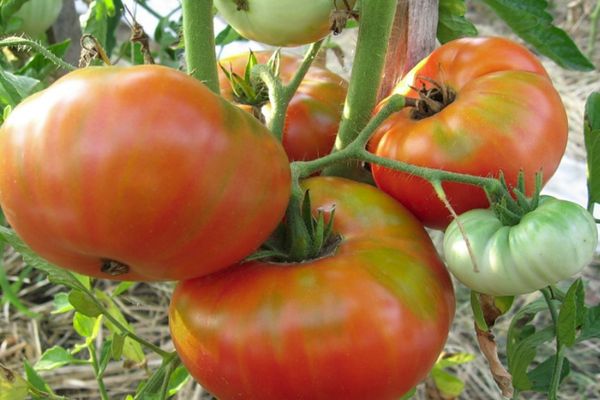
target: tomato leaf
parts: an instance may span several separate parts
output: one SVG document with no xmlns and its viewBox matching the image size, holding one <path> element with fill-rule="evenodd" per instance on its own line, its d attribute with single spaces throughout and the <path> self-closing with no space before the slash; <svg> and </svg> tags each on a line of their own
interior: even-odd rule
<svg viewBox="0 0 600 400">
<path fill-rule="evenodd" d="M 439 5 L 439 16 L 437 30 L 437 39 L 443 44 L 452 40 L 468 36 L 476 36 L 478 33 L 477 29 L 470 21 L 465 18 L 466 9 L 465 0 L 440 0 Z"/>
<path fill-rule="evenodd" d="M 115 297 L 120 295 L 124 293 L 130 289 L 130 288 L 136 284 L 136 282 L 126 281 L 122 281 L 113 289 L 112 296 Z"/>
<path fill-rule="evenodd" d="M 533 385 L 527 374 L 527 369 L 534 359 L 537 353 L 537 348 L 542 344 L 551 341 L 555 336 L 554 327 L 548 327 L 530 335 L 526 338 L 519 342 L 514 347 L 514 351 L 508 358 L 508 367 L 510 372 L 513 377 L 513 383 L 514 387 L 520 390 L 531 390 Z"/>
<path fill-rule="evenodd" d="M 443 396 L 448 397 L 456 397 L 460 395 L 465 387 L 465 383 L 461 379 L 454 375 L 442 369 L 434 368 L 431 373 L 431 375 L 434 381 L 436 386 Z"/>
<path fill-rule="evenodd" d="M 588 209 L 592 210 L 593 204 L 600 203 L 600 92 L 594 92 L 588 97 L 585 109 L 584 136 L 587 154 L 588 174 Z"/>
<path fill-rule="evenodd" d="M 577 338 L 577 342 L 582 342 L 582 341 L 594 338 L 600 338 L 600 304 L 590 308 L 586 309 L 583 322 L 581 331 L 579 337 Z"/>
<path fill-rule="evenodd" d="M 55 295 L 53 301 L 54 310 L 50 314 L 60 314 L 68 312 L 74 310 L 73 305 L 69 301 L 69 297 L 68 293 L 60 292 Z"/>
<path fill-rule="evenodd" d="M 239 34 L 235 29 L 229 25 L 216 35 L 215 42 L 216 46 L 224 46 L 231 43 L 235 41 L 248 41 L 244 37 Z"/>
<path fill-rule="evenodd" d="M 111 352 L 112 358 L 116 361 L 120 360 L 122 356 L 123 352 L 124 344 L 126 337 L 125 335 L 121 334 L 113 333 L 112 338 L 111 344 L 112 344 L 111 348 Z"/>
<path fill-rule="evenodd" d="M 568 347 L 572 347 L 575 343 L 577 330 L 583 321 L 584 304 L 583 303 L 585 295 L 581 279 L 578 279 L 572 284 L 567 293 L 563 302 L 558 316 L 557 339 L 563 344 Z"/>
<path fill-rule="evenodd" d="M 72 363 L 75 359 L 67 350 L 59 346 L 54 346 L 43 353 L 41 357 L 34 366 L 35 371 L 47 371 L 55 369 Z"/>
<path fill-rule="evenodd" d="M 76 311 L 86 316 L 94 318 L 100 315 L 102 311 L 98 305 L 91 299 L 89 295 L 81 291 L 73 290 L 68 296 L 69 303 L 72 304 Z"/>
<path fill-rule="evenodd" d="M 549 393 L 551 381 L 553 375 L 556 356 L 555 355 L 550 357 L 527 373 L 528 378 L 532 384 L 530 390 L 542 393 Z M 571 369 L 569 359 L 564 358 L 561 371 L 560 382 L 562 382 L 570 373 Z"/>
<path fill-rule="evenodd" d="M 471 295 L 470 302 L 475 322 L 478 328 L 483 331 L 488 331 L 489 329 L 488 325 L 485 319 L 483 310 L 481 304 L 479 295 L 476 291 L 471 291 Z"/>
<path fill-rule="evenodd" d="M 110 56 L 116 44 L 116 30 L 120 23 L 123 8 L 121 0 L 96 0 L 92 2 L 83 24 L 83 29 L 84 33 L 93 35 L 102 45 L 107 54 Z"/>
<path fill-rule="evenodd" d="M 595 68 L 589 59 L 585 57 L 567 33 L 553 24 L 553 16 L 547 12 L 548 2 L 544 0 L 483 0 L 513 31 L 542 54 L 548 57 L 565 69 L 584 71 L 590 71 Z"/>
<path fill-rule="evenodd" d="M 112 340 L 110 339 L 103 342 L 100 353 L 99 361 L 99 365 L 98 376 L 102 377 L 107 367 L 112 355 Z"/>
<path fill-rule="evenodd" d="M 99 318 L 92 318 L 78 312 L 75 312 L 73 319 L 73 326 L 76 332 L 81 336 L 89 340 L 93 339 L 97 336 L 99 329 L 98 324 Z"/>
<path fill-rule="evenodd" d="M 0 69 L 0 102 L 5 105 L 15 106 L 21 102 L 21 100 L 28 96 L 40 88 L 40 81 L 31 77 L 16 75 Z"/>
<path fill-rule="evenodd" d="M 0 16 L 2 24 L 1 25 L 5 26 L 11 16 L 15 14 L 27 0 L 5 0 L 1 2 L 0 11 Z"/>
<path fill-rule="evenodd" d="M 179 392 L 190 379 L 191 377 L 188 371 L 182 363 L 174 370 L 169 380 L 167 391 L 168 396 L 173 396 Z"/>
<path fill-rule="evenodd" d="M 13 230 L 0 226 L 0 240 L 3 240 L 14 248 L 17 252 L 21 254 L 24 260 L 27 264 L 48 274 L 48 279 L 55 284 L 60 284 L 76 290 L 86 290 L 85 286 L 80 282 L 74 274 L 51 264 L 43 259 L 35 253 L 19 238 Z"/>
<path fill-rule="evenodd" d="M 142 399 L 147 399 L 157 395 L 161 389 L 164 380 L 168 369 L 170 364 L 176 360 L 172 358 L 165 358 L 158 369 L 157 369 L 136 393 L 135 400 Z"/>
<path fill-rule="evenodd" d="M 27 361 L 24 361 L 24 368 L 27 380 L 32 387 L 43 393 L 53 393 L 50 387 L 47 383 L 35 370 Z"/>
</svg>

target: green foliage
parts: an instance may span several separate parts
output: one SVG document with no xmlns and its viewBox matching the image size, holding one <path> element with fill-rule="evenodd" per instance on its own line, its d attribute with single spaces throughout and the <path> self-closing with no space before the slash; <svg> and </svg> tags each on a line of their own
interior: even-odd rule
<svg viewBox="0 0 600 400">
<path fill-rule="evenodd" d="M 465 17 L 466 9 L 465 0 L 440 0 L 439 5 L 439 16 L 437 30 L 437 38 L 442 44 L 458 38 L 470 36 L 476 36 L 478 33 L 477 28 Z"/>
<path fill-rule="evenodd" d="M 470 362 L 475 359 L 475 356 L 471 354 L 461 353 L 444 356 L 438 360 L 431 372 L 431 376 L 437 388 L 444 397 L 451 398 L 458 397 L 464 389 L 465 383 L 459 378 L 445 369 L 458 366 Z"/>
<path fill-rule="evenodd" d="M 594 70 L 594 65 L 584 56 L 567 33 L 554 25 L 552 15 L 547 12 L 548 2 L 544 0 L 481 0 L 486 4 L 518 35 L 542 54 L 550 58 L 560 66 L 567 69 L 586 71 Z"/>
<path fill-rule="evenodd" d="M 585 110 L 584 133 L 584 137 L 587 154 L 588 176 L 588 208 L 591 212 L 595 203 L 600 204 L 600 92 L 594 92 L 588 97 Z"/>
<path fill-rule="evenodd" d="M 117 43 L 116 35 L 116 31 L 123 13 L 123 5 L 121 0 L 95 0 L 90 5 L 90 7 L 84 19 L 83 26 L 83 32 L 94 36 L 102 45 L 108 56 L 110 56 Z"/>
<path fill-rule="evenodd" d="M 571 372 L 570 362 L 565 356 L 565 350 L 585 340 L 600 337 L 600 304 L 593 307 L 587 307 L 584 302 L 585 292 L 582 280 L 578 278 L 569 288 L 566 294 L 556 290 L 545 289 L 545 300 L 541 299 L 527 305 L 517 312 L 512 321 L 508 332 L 507 343 L 507 353 L 509 370 L 513 377 L 513 386 L 519 391 L 531 391 L 556 394 L 554 384 L 559 385 Z M 540 346 L 556 340 L 556 353 L 541 361 L 535 360 Z M 546 310 L 550 311 L 552 324 L 541 328 L 535 322 L 537 315 Z"/>
<path fill-rule="evenodd" d="M 231 43 L 235 41 L 248 41 L 244 37 L 239 34 L 234 28 L 228 25 L 215 37 L 215 44 L 219 46 L 224 46 Z"/>
</svg>

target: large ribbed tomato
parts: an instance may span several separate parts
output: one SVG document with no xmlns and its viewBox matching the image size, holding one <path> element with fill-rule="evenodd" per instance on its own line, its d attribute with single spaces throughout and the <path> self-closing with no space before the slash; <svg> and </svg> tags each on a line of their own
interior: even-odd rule
<svg viewBox="0 0 600 400">
<path fill-rule="evenodd" d="M 287 110 L 283 135 L 282 143 L 290 160 L 311 160 L 329 154 L 334 144 L 342 114 L 343 107 L 347 91 L 347 82 L 340 76 L 324 68 L 313 65 L 306 74 L 297 91 L 291 100 Z M 220 60 L 221 66 L 243 77 L 249 55 L 247 52 Z M 284 83 L 288 83 L 294 75 L 300 64 L 300 59 L 289 55 L 282 55 L 280 63 L 280 77 Z M 222 96 L 234 102 L 234 97 L 231 85 L 223 71 L 219 70 L 219 77 Z M 259 63 L 266 63 L 271 55 L 267 52 L 254 53 Z"/>
<path fill-rule="evenodd" d="M 378 155 L 423 166 L 482 176 L 497 176 L 501 170 L 509 184 L 515 186 L 519 170 L 524 169 L 527 187 L 534 189 L 535 173 L 542 170 L 544 180 L 548 180 L 556 169 L 564 152 L 567 141 L 567 117 L 559 96 L 538 59 L 522 46 L 503 38 L 466 38 L 450 42 L 436 50 L 416 66 L 395 88 L 393 92 L 414 97 L 420 96 L 413 88 L 431 90 L 437 81 L 444 89 L 431 92 L 434 101 L 448 104 L 437 113 L 422 102 L 420 112 L 413 109 L 406 109 L 390 117 L 377 132 L 370 147 Z M 425 224 L 432 227 L 443 228 L 450 222 L 450 216 L 428 182 L 419 178 L 373 165 L 373 175 L 378 187 L 399 200 Z M 459 214 L 473 208 L 486 208 L 489 202 L 481 188 L 462 184 L 444 183 L 450 202 Z"/>
<path fill-rule="evenodd" d="M 68 74 L 47 89 L 29 98 L 14 109 L 0 130 L 0 202 L 9 223 L 32 249 L 56 264 L 90 276 L 128 280 L 170 280 L 190 278 L 210 273 L 240 260 L 256 249 L 268 236 L 283 216 L 289 196 L 290 174 L 287 158 L 281 146 L 258 121 L 214 94 L 198 81 L 176 70 L 158 66 L 91 67 Z"/>
<path fill-rule="evenodd" d="M 426 376 L 444 346 L 454 313 L 454 293 L 448 274 L 422 225 L 397 202 L 372 186 L 338 178 L 316 177 L 303 182 L 310 192 L 313 208 L 322 210 L 328 215 L 335 206 L 334 228 L 343 238 L 334 253 L 315 260 L 295 264 L 245 263 L 202 278 L 181 282 L 175 290 L 170 307 L 170 327 L 174 344 L 185 366 L 202 385 L 220 399 L 292 400 L 297 399 L 396 400 Z"/>
</svg>

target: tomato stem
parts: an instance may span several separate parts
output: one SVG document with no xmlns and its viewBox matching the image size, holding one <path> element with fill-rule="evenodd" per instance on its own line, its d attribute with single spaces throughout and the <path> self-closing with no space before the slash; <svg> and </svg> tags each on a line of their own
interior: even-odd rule
<svg viewBox="0 0 600 400">
<path fill-rule="evenodd" d="M 296 161 L 291 164 L 292 172 L 292 177 L 305 178 L 318 171 L 338 163 L 346 162 L 350 160 L 367 162 L 420 177 L 430 181 L 448 181 L 468 184 L 485 188 L 491 192 L 499 191 L 501 184 L 497 179 L 477 176 L 418 166 L 407 163 L 378 156 L 366 150 L 365 148 L 370 138 L 378 127 L 392 114 L 402 109 L 406 104 L 406 99 L 402 95 L 392 95 L 379 112 L 370 120 L 368 124 L 350 144 L 343 149 L 318 159 L 309 161 Z"/>
<path fill-rule="evenodd" d="M 52 53 L 39 43 L 37 41 L 21 37 L 12 36 L 0 40 L 0 47 L 25 46 L 33 49 L 58 66 L 68 71 L 74 71 L 76 67 L 66 62 Z"/>
<path fill-rule="evenodd" d="M 312 44 L 305 55 L 303 60 L 291 81 L 285 86 L 279 77 L 275 76 L 269 67 L 265 65 L 256 65 L 251 72 L 253 76 L 263 81 L 267 87 L 269 92 L 269 97 L 272 107 L 272 112 L 267 124 L 273 135 L 281 141 L 282 140 L 286 114 L 288 105 L 293 97 L 313 62 L 322 45 L 324 40 L 321 40 Z"/>
<path fill-rule="evenodd" d="M 100 371 L 100 366 L 95 346 L 93 342 L 89 342 L 87 345 L 88 350 L 90 354 L 91 362 L 94 371 L 100 394 L 102 400 L 109 400 L 108 391 L 107 393 L 106 387 L 103 380 L 103 372 Z"/>
<path fill-rule="evenodd" d="M 556 400 L 559 388 L 565 354 L 565 347 L 558 337 L 558 311 L 552 293 L 551 286 L 540 290 L 544 297 L 549 309 L 553 323 L 556 336 L 556 356 L 548 396 L 548 400 Z"/>
<path fill-rule="evenodd" d="M 347 100 L 343 112 L 334 151 L 341 151 L 352 143 L 370 120 L 374 108 L 377 102 L 378 94 L 382 79 L 382 72 L 384 68 L 387 50 L 388 40 L 391 34 L 398 0 L 361 0 L 359 30 L 351 77 L 349 83 Z M 325 170 L 323 174 L 342 176 L 363 175 L 362 180 L 370 180 L 370 174 L 366 178 L 367 172 L 363 170 L 358 163 L 346 163 L 331 166 Z"/>
<path fill-rule="evenodd" d="M 183 28 L 186 60 L 188 73 L 195 78 L 201 81 L 215 93 L 220 95 L 220 90 L 218 78 L 215 48 L 213 17 L 213 0 L 182 0 L 183 24 Z"/>
</svg>

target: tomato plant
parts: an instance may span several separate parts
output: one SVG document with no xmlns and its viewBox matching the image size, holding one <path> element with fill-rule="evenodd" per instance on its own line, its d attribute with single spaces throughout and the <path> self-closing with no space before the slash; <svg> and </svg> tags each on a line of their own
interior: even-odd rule
<svg viewBox="0 0 600 400">
<path fill-rule="evenodd" d="M 510 185 L 515 185 L 519 171 L 524 170 L 529 188 L 533 186 L 535 172 L 542 171 L 544 180 L 549 179 L 557 168 L 565 149 L 567 140 L 567 118 L 562 102 L 540 62 L 524 47 L 504 38 L 466 38 L 450 42 L 439 48 L 417 65 L 394 89 L 394 93 L 421 99 L 416 108 L 406 109 L 389 118 L 380 128 L 372 141 L 371 148 L 377 155 L 421 166 L 480 176 L 497 176 L 501 171 Z M 429 227 L 444 228 L 451 220 L 450 213 L 438 198 L 430 183 L 415 176 L 374 165 L 373 176 L 378 186 L 401 202 Z M 482 188 L 456 183 L 445 182 L 444 187 L 450 202 L 458 214 L 474 208 L 485 208 L 489 204 Z"/>
<path fill-rule="evenodd" d="M 336 29 L 342 29 L 345 23 L 344 15 L 350 12 L 356 2 L 355 0 L 316 0 L 301 3 L 293 0 L 215 0 L 215 6 L 223 18 L 234 28 L 246 38 L 275 46 L 297 46 L 314 42 L 329 34 L 335 21 L 332 21 L 332 13 L 340 14 L 341 19 Z"/>
<path fill-rule="evenodd" d="M 446 230 L 448 264 L 470 288 L 474 331 L 455 334 L 454 339 L 478 341 L 500 393 L 517 399 L 522 391 L 537 391 L 557 400 L 560 385 L 571 368 L 569 347 L 598 336 L 599 305 L 586 305 L 585 282 L 556 282 L 586 265 L 597 239 L 592 214 L 599 200 L 600 96 L 589 96 L 583 137 L 588 153 L 588 211 L 553 199 L 539 199 L 540 179 L 531 198 L 524 195 L 538 169 L 549 179 L 564 149 L 567 125 L 561 101 L 541 63 L 524 47 L 502 38 L 460 39 L 433 51 L 436 38 L 442 43 L 478 32 L 468 19 L 466 1 L 328 0 L 301 2 L 254 0 L 179 0 L 168 13 L 153 8 L 159 1 L 136 0 L 128 11 L 121 0 L 78 2 L 83 33 L 80 65 L 157 63 L 185 68 L 187 75 L 161 66 L 82 68 L 18 105 L 26 97 L 76 68 L 66 53 L 68 42 L 48 35 L 48 45 L 20 36 L 0 38 L 0 104 L 3 109 L 0 143 L 0 245 L 6 265 L 0 265 L 0 303 L 46 326 L 50 307 L 37 305 L 35 293 L 54 293 L 55 313 L 72 313 L 74 335 L 57 344 L 41 341 L 41 357 L 6 367 L 0 353 L 0 398 L 63 398 L 73 387 L 53 389 L 38 372 L 69 366 L 92 369 L 97 384 L 78 389 L 77 397 L 111 399 L 124 394 L 108 386 L 111 360 L 126 360 L 133 371 L 148 370 L 144 350 L 163 360 L 127 397 L 145 399 L 190 398 L 198 384 L 182 388 L 190 373 L 220 399 L 408 399 L 422 385 L 432 397 L 458 397 L 466 384 L 446 370 L 480 356 L 441 352 L 455 311 L 453 287 L 446 271 L 420 221 L 440 228 L 451 222 L 438 197 L 464 214 Z M 594 68 L 565 32 L 554 26 L 546 2 L 483 1 L 507 23 L 523 41 L 564 67 L 582 70 Z M 230 23 L 248 37 L 283 46 L 311 42 L 302 59 L 282 56 L 279 73 L 270 65 L 246 65 L 246 55 L 223 60 L 223 76 L 230 68 L 261 94 L 256 102 L 246 100 L 220 79 L 216 53 L 240 36 L 229 26 L 215 36 L 213 3 Z M 167 312 L 161 296 L 171 285 L 99 282 L 55 266 L 42 258 L 95 277 L 134 280 L 180 279 Z M 322 51 L 352 56 L 349 83 L 312 63 Z M 175 350 L 162 334 L 141 337 L 138 314 L 165 322 L 168 311 Z M 9 32 L 18 25 L 15 14 L 28 0 L 0 1 L 0 31 Z M 353 17 L 357 41 L 319 40 L 329 32 L 339 31 Z M 371 165 L 377 183 L 417 214 L 418 218 L 392 197 L 374 187 L 326 175 L 372 179 L 365 163 Z M 386 100 L 375 106 L 411 64 L 425 57 Z M 511 295 L 539 288 L 541 296 L 524 306 Z M 136 6 L 159 22 L 151 37 Z M 143 291 L 144 307 L 129 303 L 132 313 L 120 312 L 121 302 L 139 298 Z M 513 307 L 513 323 L 493 325 Z M 18 361 L 19 343 L 2 345 Z M 577 394 L 594 391 L 592 375 L 580 389 Z M 239 109 L 251 106 L 264 125 Z M 463 314 L 468 293 L 457 293 Z M 466 258 L 464 232 L 474 247 Z M 489 205 L 495 212 L 465 211 Z M 129 27 L 132 36 L 124 43 L 123 29 Z M 524 168 L 526 179 L 514 177 Z M 256 55 L 264 64 L 269 54 Z M 59 343 L 76 343 L 69 350 Z"/>
<path fill-rule="evenodd" d="M 181 359 L 194 377 L 219 398 L 270 399 L 397 399 L 425 377 L 443 348 L 454 313 L 454 296 L 451 281 L 428 236 L 418 221 L 399 204 L 371 186 L 338 178 L 317 177 L 305 181 L 303 185 L 310 193 L 313 209 L 329 213 L 335 208 L 334 229 L 343 237 L 336 250 L 320 258 L 296 264 L 274 264 L 266 262 L 249 262 L 203 278 L 181 282 L 175 290 L 170 309 L 170 324 L 173 340 Z"/>
<path fill-rule="evenodd" d="M 313 66 L 308 71 L 290 102 L 287 111 L 282 139 L 282 143 L 290 160 L 311 160 L 330 153 L 333 146 L 341 117 L 344 102 L 347 90 L 347 82 L 340 76 L 324 68 Z M 244 53 L 223 59 L 220 62 L 224 69 L 240 76 L 244 76 L 249 54 Z M 280 59 L 279 68 L 280 77 L 284 83 L 290 81 L 301 63 L 298 58 L 283 54 Z M 219 77 L 222 96 L 230 100 L 239 102 L 225 73 L 221 69 Z M 267 52 L 254 53 L 259 63 L 266 63 L 272 54 Z M 269 113 L 269 104 L 264 107 Z"/>
<path fill-rule="evenodd" d="M 15 16 L 22 20 L 18 30 L 34 37 L 40 36 L 54 24 L 61 10 L 63 1 L 61 0 L 27 0 L 14 15 Z"/>
<path fill-rule="evenodd" d="M 457 221 L 452 222 L 446 230 L 444 238 L 444 253 L 446 262 L 451 272 L 464 284 L 475 291 L 496 296 L 518 295 L 533 292 L 575 275 L 591 262 L 598 242 L 595 220 L 584 208 L 574 203 L 542 195 L 538 208 L 524 215 L 519 223 L 513 226 L 505 226 L 491 209 L 475 209 L 462 214 L 458 219 L 462 225 L 472 253 L 470 253 Z"/>
<path fill-rule="evenodd" d="M 175 280 L 207 274 L 240 260 L 258 247 L 281 220 L 288 200 L 290 180 L 288 160 L 281 146 L 258 121 L 215 95 L 195 80 L 175 70 L 158 66 L 127 67 L 90 67 L 67 75 L 45 90 L 29 98 L 14 109 L 0 130 L 0 201 L 8 222 L 32 249 L 56 264 L 90 276 L 128 280 Z"/>
</svg>

